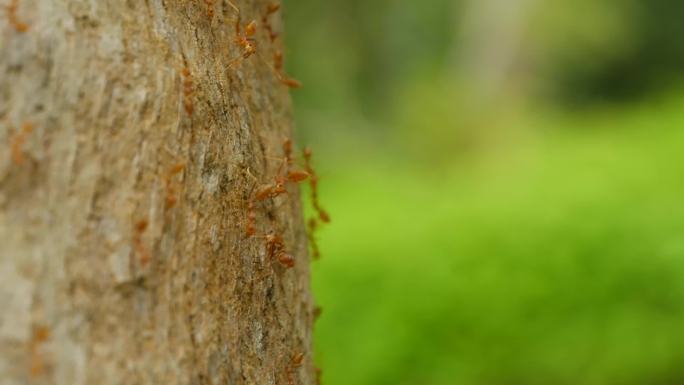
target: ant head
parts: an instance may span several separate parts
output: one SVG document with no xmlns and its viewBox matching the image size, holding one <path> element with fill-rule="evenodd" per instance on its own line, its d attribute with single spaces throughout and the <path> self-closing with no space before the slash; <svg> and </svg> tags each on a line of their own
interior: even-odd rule
<svg viewBox="0 0 684 385">
<path fill-rule="evenodd" d="M 253 20 L 247 24 L 244 29 L 245 29 L 245 35 L 248 36 L 253 36 L 256 32 L 256 22 L 257 21 Z"/>
<path fill-rule="evenodd" d="M 246 58 L 250 56 L 255 53 L 256 53 L 256 44 L 254 40 L 250 39 L 245 39 L 243 46 L 244 50 L 244 52 L 243 57 Z"/>
</svg>

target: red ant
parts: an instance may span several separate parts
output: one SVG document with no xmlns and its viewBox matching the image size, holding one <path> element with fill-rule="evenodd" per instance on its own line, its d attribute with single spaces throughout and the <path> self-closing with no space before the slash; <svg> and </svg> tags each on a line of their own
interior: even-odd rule
<svg viewBox="0 0 684 385">
<path fill-rule="evenodd" d="M 330 216 L 320 205 L 318 198 L 318 177 L 311 164 L 312 150 L 306 147 L 303 152 L 305 163 L 305 167 L 306 171 L 309 175 L 309 181 L 311 193 L 311 201 L 314 209 L 318 215 L 318 219 L 324 223 L 330 223 Z M 319 227 L 319 221 L 315 218 L 310 218 L 307 224 L 308 230 L 307 235 L 311 248 L 313 259 L 320 259 L 320 252 L 316 238 L 316 233 Z"/>
<path fill-rule="evenodd" d="M 318 306 L 314 306 L 313 311 L 312 313 L 314 322 L 318 320 L 322 313 L 322 307 Z"/>
<path fill-rule="evenodd" d="M 10 4 L 6 6 L 6 12 L 9 23 L 13 26 L 16 31 L 22 33 L 28 31 L 29 25 L 18 20 L 17 15 L 16 16 L 18 5 L 18 0 L 11 0 Z"/>
<path fill-rule="evenodd" d="M 292 356 L 290 364 L 286 370 L 287 382 L 288 385 L 294 385 L 294 377 L 295 371 L 298 367 L 302 366 L 304 358 L 304 353 L 297 353 Z"/>
<path fill-rule="evenodd" d="M 330 223 L 330 217 L 328 213 L 320 206 L 318 198 L 318 177 L 311 165 L 312 150 L 308 147 L 304 149 L 303 153 L 305 161 L 305 169 L 310 175 L 309 181 L 311 190 L 311 196 L 312 204 L 320 219 L 322 221 L 325 223 Z"/>
<path fill-rule="evenodd" d="M 308 172 L 300 170 L 292 170 L 291 168 L 294 163 L 293 150 L 292 141 L 288 138 L 283 141 L 284 163 L 287 167 L 287 172 L 285 178 L 289 181 L 294 183 L 298 183 L 304 181 L 310 176 Z"/>
<path fill-rule="evenodd" d="M 235 26 L 235 42 L 241 47 L 242 51 L 241 56 L 232 61 L 228 66 L 232 68 L 236 64 L 248 58 L 256 52 L 256 41 L 253 37 L 256 32 L 256 21 L 252 20 L 244 26 L 244 35 L 241 31 L 241 17 L 239 8 L 229 0 L 227 0 L 228 4 L 236 11 L 237 15 Z"/>
<path fill-rule="evenodd" d="M 17 165 L 22 165 L 24 158 L 24 154 L 23 147 L 27 138 L 33 131 L 33 126 L 30 122 L 25 122 L 22 126 L 21 130 L 15 134 L 12 140 L 11 147 L 11 151 L 13 162 Z"/>
<path fill-rule="evenodd" d="M 312 150 L 309 148 L 304 149 L 303 153 L 305 164 L 305 170 L 296 170 L 291 168 L 294 162 L 292 141 L 288 138 L 283 141 L 283 148 L 284 156 L 282 165 L 275 178 L 273 183 L 260 185 L 248 203 L 247 208 L 246 235 L 250 237 L 256 234 L 256 215 L 255 210 L 256 202 L 275 198 L 282 194 L 287 193 L 286 183 L 299 183 L 309 179 L 312 204 L 320 220 L 325 223 L 330 223 L 330 216 L 320 205 L 318 198 L 318 177 L 311 164 Z M 315 234 L 319 226 L 319 221 L 315 218 L 310 218 L 307 224 L 308 228 L 307 235 L 311 246 L 313 259 L 320 259 L 320 253 L 318 245 L 316 241 Z M 267 242 L 270 257 L 280 255 L 274 250 L 282 250 L 282 238 L 274 238 L 276 235 L 268 235 Z"/>
<path fill-rule="evenodd" d="M 192 75 L 188 67 L 184 67 L 182 71 L 183 79 L 184 109 L 188 115 L 192 115 L 194 110 L 193 101 L 192 102 L 193 84 Z"/>
<path fill-rule="evenodd" d="M 260 201 L 270 198 L 274 198 L 282 194 L 287 193 L 285 186 L 287 182 L 299 183 L 305 180 L 310 176 L 306 171 L 293 170 L 288 172 L 285 176 L 276 176 L 274 183 L 262 185 L 255 194 L 255 200 Z"/>
<path fill-rule="evenodd" d="M 171 182 L 173 177 L 183 171 L 185 167 L 185 163 L 178 163 L 174 165 L 164 177 L 163 179 L 166 191 L 166 208 L 170 208 L 174 207 L 177 202 L 177 199 L 175 193 L 175 189 Z"/>
<path fill-rule="evenodd" d="M 292 268 L 295 264 L 295 260 L 292 256 L 285 252 L 285 246 L 283 238 L 279 235 L 271 233 L 265 236 L 266 242 L 266 248 L 269 258 L 276 258 L 278 262 L 286 268 Z"/>
<path fill-rule="evenodd" d="M 275 50 L 273 58 L 273 67 L 276 74 L 276 78 L 283 84 L 290 88 L 301 88 L 302 86 L 301 82 L 285 74 L 283 68 L 283 55 L 281 51 Z"/>
<path fill-rule="evenodd" d="M 256 214 L 255 210 L 256 202 L 262 201 L 268 199 L 273 199 L 282 194 L 287 194 L 286 183 L 298 183 L 304 181 L 309 177 L 309 173 L 305 171 L 290 169 L 294 162 L 292 151 L 292 141 L 288 138 L 283 143 L 283 147 L 284 157 L 280 169 L 277 173 L 272 183 L 260 185 L 256 191 L 248 202 L 247 207 L 247 217 L 245 231 L 248 238 L 256 234 Z M 270 259 L 275 258 L 280 264 L 287 268 L 292 268 L 295 264 L 295 259 L 285 251 L 285 246 L 283 238 L 277 234 L 271 233 L 265 236 L 267 253 Z M 246 173 L 256 180 L 248 170 Z"/>
<path fill-rule="evenodd" d="M 275 50 L 273 57 L 273 69 L 279 82 L 280 82 L 290 88 L 299 88 L 303 85 L 299 81 L 285 74 L 283 68 L 283 55 L 281 51 Z M 272 3 L 267 5 L 261 19 L 264 26 L 272 43 L 280 36 L 274 31 L 269 19 L 271 15 L 279 11 L 281 7 L 279 3 Z"/>
<path fill-rule="evenodd" d="M 261 185 L 254 194 L 252 198 L 248 201 L 247 210 L 246 235 L 250 237 L 256 234 L 256 214 L 255 210 L 256 202 L 265 200 L 270 198 L 272 199 L 282 194 L 287 192 L 285 185 L 286 180 L 281 177 L 276 177 L 275 183 Z"/>
<path fill-rule="evenodd" d="M 308 178 L 309 178 L 310 174 L 308 172 L 299 170 L 292 170 L 287 172 L 287 179 L 292 182 L 297 183 L 302 182 Z"/>
<path fill-rule="evenodd" d="M 302 365 L 304 358 L 304 353 L 297 353 L 293 355 L 292 360 L 292 366 L 295 368 L 299 367 Z"/>
<path fill-rule="evenodd" d="M 279 176 L 277 176 L 274 183 L 262 185 L 257 191 L 254 196 L 255 200 L 260 201 L 264 200 L 268 198 L 274 198 L 282 194 L 287 192 L 285 185 L 286 180 Z"/>
<path fill-rule="evenodd" d="M 269 20 L 269 16 L 277 12 L 280 8 L 280 3 L 272 3 L 268 4 L 264 13 L 262 16 L 262 23 L 269 35 L 271 42 L 274 42 L 278 38 L 278 34 L 274 32 Z"/>
<path fill-rule="evenodd" d="M 141 265 L 144 266 L 151 260 L 151 257 L 144 245 L 142 241 L 142 235 L 146 230 L 149 223 L 146 217 L 134 223 L 134 231 L 133 242 L 135 253 L 139 255 Z M 133 260 L 131 258 L 131 264 L 133 264 Z"/>
<path fill-rule="evenodd" d="M 50 338 L 50 333 L 47 327 L 41 326 L 35 326 L 32 331 L 32 336 L 29 344 L 30 356 L 30 373 L 32 377 L 40 376 L 45 370 L 45 363 L 39 351 L 40 346 Z"/>
<path fill-rule="evenodd" d="M 256 214 L 254 206 L 254 202 L 255 201 L 251 200 L 248 203 L 248 208 L 246 228 L 246 234 L 249 238 L 250 237 L 256 234 L 256 229 L 255 225 L 256 221 Z"/>
<path fill-rule="evenodd" d="M 312 255 L 314 259 L 320 259 L 320 250 L 315 236 L 318 226 L 318 221 L 314 218 L 310 218 L 308 222 L 308 228 L 307 235 L 310 245 L 311 245 Z"/>
<path fill-rule="evenodd" d="M 241 56 L 230 62 L 229 67 L 233 67 L 257 52 L 255 36 L 257 27 L 255 19 L 244 26 L 244 34 L 241 30 L 241 16 L 239 8 L 231 1 L 227 0 L 228 4 L 234 9 L 237 15 L 235 26 L 235 42 L 241 47 L 242 51 Z M 299 81 L 285 74 L 283 68 L 283 56 L 281 51 L 275 51 L 273 58 L 273 69 L 279 82 L 290 88 L 299 88 L 303 85 Z M 278 36 L 273 30 L 269 17 L 280 9 L 280 3 L 270 3 L 266 8 L 261 18 L 264 27 L 268 33 L 271 42 L 274 42 Z"/>
<path fill-rule="evenodd" d="M 207 6 L 207 16 L 209 19 L 213 19 L 214 13 L 214 7 L 213 0 L 204 0 L 204 1 Z"/>
<path fill-rule="evenodd" d="M 300 170 L 293 170 L 290 168 L 294 161 L 292 154 L 292 144 L 290 139 L 286 139 L 283 145 L 283 149 L 285 154 L 281 168 L 277 175 L 274 179 L 273 183 L 261 185 L 254 196 L 255 200 L 260 201 L 269 198 L 274 198 L 282 194 L 287 193 L 286 186 L 287 182 L 299 183 L 305 180 L 310 176 L 308 172 Z M 287 168 L 284 174 L 281 169 L 287 164 Z"/>
<path fill-rule="evenodd" d="M 283 143 L 283 151 L 285 155 L 285 160 L 288 166 L 290 166 L 294 163 L 294 159 L 292 154 L 293 152 L 293 147 L 291 139 L 287 138 L 286 138 Z"/>
</svg>

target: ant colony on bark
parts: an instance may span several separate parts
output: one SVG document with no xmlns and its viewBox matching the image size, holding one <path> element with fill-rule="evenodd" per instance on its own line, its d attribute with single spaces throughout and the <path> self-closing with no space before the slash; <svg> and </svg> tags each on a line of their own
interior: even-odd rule
<svg viewBox="0 0 684 385">
<path fill-rule="evenodd" d="M 309 181 L 311 200 L 316 217 L 308 220 L 307 227 L 307 234 L 314 258 L 319 258 L 320 254 L 315 235 L 321 223 L 328 223 L 330 219 L 326 211 L 321 208 L 318 199 L 318 177 L 311 164 L 312 151 L 308 148 L 303 151 L 303 168 L 295 168 L 292 140 L 286 139 L 283 143 L 283 157 L 281 166 L 275 176 L 263 183 L 258 182 L 257 178 L 248 173 L 256 184 L 246 204 L 246 217 L 244 223 L 244 232 L 247 237 L 256 237 L 263 239 L 267 257 L 287 269 L 295 267 L 295 258 L 287 252 L 286 241 L 281 234 L 273 230 L 259 231 L 257 211 L 265 208 L 266 203 L 288 193 L 288 186 Z M 268 65 L 278 82 L 289 88 L 300 88 L 301 83 L 284 72 L 284 54 L 276 45 L 280 36 L 273 26 L 271 19 L 282 7 L 279 3 L 266 4 L 258 16 L 259 26 L 256 19 L 246 21 L 239 7 L 231 0 L 225 2 L 235 14 L 232 43 L 240 53 L 228 61 L 228 68 L 234 69 L 253 56 L 263 59 L 259 53 L 257 41 L 261 30 L 265 32 L 265 41 L 272 46 L 272 60 Z M 193 98 L 195 90 L 192 72 L 187 64 L 181 69 L 183 105 L 186 114 L 192 117 L 194 110 Z M 163 178 L 166 194 L 166 208 L 169 209 L 175 206 L 178 198 L 173 178 L 183 170 L 183 164 L 177 164 Z M 203 0 L 207 17 L 212 23 L 216 14 L 214 0 Z M 134 243 L 139 254 L 145 255 L 140 239 L 141 231 L 137 231 Z"/>
<path fill-rule="evenodd" d="M 234 42 L 238 47 L 240 51 L 240 55 L 229 62 L 229 68 L 235 68 L 245 60 L 257 53 L 257 43 L 256 36 L 258 29 L 257 20 L 251 20 L 243 25 L 240 9 L 231 1 L 227 0 L 227 4 L 233 9 L 236 14 L 236 18 L 234 26 Z M 299 81 L 289 76 L 284 71 L 283 60 L 283 54 L 280 49 L 274 48 L 274 52 L 272 58 L 272 62 L 269 66 L 280 83 L 290 88 L 299 88 L 303 85 Z M 281 7 L 279 3 L 272 3 L 267 5 L 261 14 L 260 19 L 269 42 L 273 45 L 276 43 L 280 35 L 275 31 L 271 22 L 271 16 L 279 11 Z M 213 1 L 205 0 L 208 8 L 207 14 L 211 20 L 214 14 L 213 5 Z"/>
<path fill-rule="evenodd" d="M 308 180 L 310 188 L 311 198 L 310 198 L 316 217 L 309 219 L 307 233 L 314 259 L 318 259 L 320 254 L 315 235 L 321 223 L 330 223 L 330 216 L 320 205 L 318 197 L 318 177 L 311 163 L 312 149 L 306 148 L 303 152 L 303 169 L 296 168 L 296 160 L 293 154 L 293 147 L 291 139 L 286 139 L 283 143 L 283 157 L 278 171 L 273 178 L 265 183 L 259 183 L 254 187 L 253 192 L 247 203 L 247 210 L 245 224 L 245 233 L 247 237 L 252 237 L 258 234 L 257 223 L 257 208 L 262 207 L 264 201 L 272 200 L 288 192 L 287 186 L 297 184 Z M 286 250 L 286 246 L 282 236 L 271 230 L 261 237 L 265 242 L 266 254 L 270 260 L 276 261 L 286 268 L 294 267 L 295 259 Z M 255 177 L 249 174 L 256 181 Z"/>
<path fill-rule="evenodd" d="M 225 1 L 236 15 L 233 30 L 234 35 L 232 41 L 239 51 L 238 55 L 229 61 L 227 67 L 231 69 L 236 69 L 246 60 L 255 55 L 259 57 L 273 73 L 276 80 L 283 85 L 289 88 L 302 88 L 301 82 L 286 74 L 284 70 L 284 59 L 282 51 L 275 45 L 281 34 L 276 32 L 271 22 L 271 16 L 278 12 L 281 7 L 279 3 L 272 3 L 265 6 L 260 15 L 261 28 L 258 25 L 256 19 L 251 20 L 243 24 L 243 18 L 239 7 L 230 0 Z M 194 95 L 194 82 L 190 68 L 186 65 L 181 70 L 182 84 L 183 108 L 188 116 L 192 116 L 194 111 L 193 99 Z M 270 62 L 257 53 L 257 32 L 262 29 L 266 35 L 267 40 L 271 45 L 274 51 Z M 18 31 L 23 32 L 29 29 L 27 25 L 18 21 L 16 16 L 17 0 L 12 0 L 11 5 L 7 7 L 7 12 L 10 22 Z M 204 0 L 207 17 L 211 22 L 216 14 L 214 0 Z"/>
<path fill-rule="evenodd" d="M 247 204 L 247 212 L 245 226 L 245 233 L 248 238 L 257 235 L 257 230 L 256 223 L 257 215 L 256 211 L 258 206 L 261 207 L 264 201 L 271 200 L 288 193 L 287 189 L 288 185 L 300 183 L 309 178 L 309 173 L 305 171 L 293 168 L 295 163 L 293 158 L 292 149 L 292 143 L 290 139 L 286 139 L 283 143 L 283 157 L 278 171 L 273 178 L 265 183 L 260 183 L 256 186 Z M 295 260 L 293 256 L 287 252 L 285 242 L 282 236 L 275 231 L 268 231 L 265 235 L 261 236 L 265 242 L 266 253 L 269 259 L 277 262 L 285 268 L 291 268 L 295 266 Z M 256 182 L 256 178 L 252 176 Z"/>
</svg>

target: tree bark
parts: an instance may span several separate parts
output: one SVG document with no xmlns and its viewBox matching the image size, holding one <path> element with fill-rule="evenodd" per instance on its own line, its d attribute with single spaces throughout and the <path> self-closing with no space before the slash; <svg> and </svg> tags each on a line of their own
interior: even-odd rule
<svg viewBox="0 0 684 385">
<path fill-rule="evenodd" d="M 291 115 L 288 89 L 279 83 L 270 60 L 278 46 L 259 25 L 256 32 L 257 54 L 234 62 L 244 51 L 235 40 L 235 10 L 225 1 L 149 0 L 19 0 L 0 25 L 0 146 L 0 259 L 0 384 L 311 384 L 315 382 L 311 350 L 313 303 L 309 288 L 309 262 L 298 188 L 290 182 L 286 194 L 256 202 L 253 197 L 260 185 L 271 183 L 283 168 L 283 141 L 291 135 Z M 282 236 L 285 250 L 295 258 L 295 266 L 289 269 L 273 257 L 266 235 Z M 260 20 L 266 1 L 236 1 L 243 21 Z M 252 214 L 257 233 L 250 237 L 245 230 Z M 281 27 L 277 15 L 271 15 L 276 31 Z"/>
</svg>

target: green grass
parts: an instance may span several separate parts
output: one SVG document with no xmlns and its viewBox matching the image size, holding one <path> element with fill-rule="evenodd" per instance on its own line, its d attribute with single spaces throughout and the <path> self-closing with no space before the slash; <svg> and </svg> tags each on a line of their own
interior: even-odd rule
<svg viewBox="0 0 684 385">
<path fill-rule="evenodd" d="M 400 384 L 569 384 L 678 384 L 684 382 L 684 246 L 684 103 L 674 103 L 660 107 L 644 107 L 628 112 L 612 111 L 580 117 L 538 119 L 530 138 L 494 148 L 489 155 L 438 171 L 413 167 L 396 157 L 366 157 L 327 172 L 321 191 L 322 200 L 333 216 L 333 223 L 320 234 L 323 259 L 313 265 L 314 294 L 324 311 L 316 326 L 316 357 L 327 385 Z"/>
</svg>

